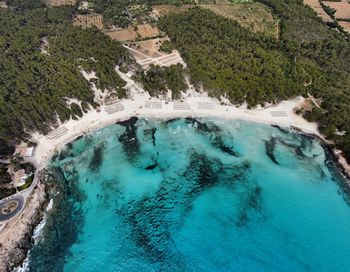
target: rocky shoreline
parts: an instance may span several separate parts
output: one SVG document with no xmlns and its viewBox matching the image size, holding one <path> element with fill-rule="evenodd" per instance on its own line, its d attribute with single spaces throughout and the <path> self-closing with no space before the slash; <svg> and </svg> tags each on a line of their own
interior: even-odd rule
<svg viewBox="0 0 350 272">
<path fill-rule="evenodd" d="M 31 246 L 33 233 L 37 225 L 42 221 L 45 208 L 48 203 L 48 199 L 44 183 L 39 182 L 27 200 L 26 205 L 22 213 L 15 219 L 7 223 L 0 236 L 0 271 L 5 272 L 9 272 L 23 263 Z"/>
<path fill-rule="evenodd" d="M 290 130 L 296 132 L 304 136 L 319 140 L 322 146 L 325 151 L 326 159 L 326 163 L 330 162 L 334 164 L 335 169 L 342 175 L 343 184 L 338 184 L 341 188 L 346 194 L 350 195 L 350 167 L 344 156 L 342 156 L 341 151 L 336 149 L 334 144 L 328 141 L 324 138 L 319 135 L 311 133 L 307 133 L 296 127 L 291 126 Z M 272 125 L 272 127 L 275 127 L 282 131 L 289 132 L 277 125 Z"/>
</svg>

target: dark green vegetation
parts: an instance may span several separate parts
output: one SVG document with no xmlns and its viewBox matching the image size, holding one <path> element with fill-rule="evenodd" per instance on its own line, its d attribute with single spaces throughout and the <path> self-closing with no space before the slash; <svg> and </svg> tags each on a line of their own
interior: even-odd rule
<svg viewBox="0 0 350 272">
<path fill-rule="evenodd" d="M 281 19 L 280 28 L 280 40 L 276 41 L 261 34 L 255 34 L 233 22 L 209 11 L 196 8 L 181 14 L 172 14 L 161 19 L 159 25 L 169 36 L 184 58 L 188 65 L 192 82 L 198 86 L 203 85 L 213 97 L 226 94 L 232 102 L 240 104 L 246 100 L 251 107 L 268 102 L 276 102 L 293 96 L 310 94 L 323 100 L 321 109 L 315 108 L 311 111 L 304 113 L 306 118 L 320 123 L 320 130 L 330 139 L 335 141 L 337 146 L 345 151 L 346 157 L 350 160 L 350 44 L 347 36 L 330 29 L 317 17 L 312 10 L 303 5 L 301 0 L 284 1 L 276 0 L 261 0 L 271 7 L 275 15 Z M 341 136 L 339 131 L 347 133 Z"/>
<path fill-rule="evenodd" d="M 160 94 L 166 94 L 168 89 L 171 90 L 173 99 L 177 99 L 180 98 L 181 92 L 186 90 L 188 86 L 187 86 L 184 75 L 184 67 L 180 64 L 172 65 L 168 67 L 155 66 L 152 64 L 149 70 L 141 72 L 135 79 L 143 83 L 145 90 L 149 92 L 151 96 L 156 96 Z"/>
<path fill-rule="evenodd" d="M 7 169 L 8 169 L 6 164 L 0 163 L 0 186 L 4 184 L 7 184 L 11 182 L 11 176 L 8 174 Z"/>
<path fill-rule="evenodd" d="M 141 23 L 145 21 L 153 23 L 153 19 L 149 16 L 153 6 L 156 5 L 164 5 L 162 4 L 180 6 L 185 4 L 206 3 L 215 3 L 215 0 L 148 0 L 90 0 L 93 4 L 93 11 L 102 14 L 104 18 L 104 21 L 107 26 L 114 25 L 123 28 L 128 26 L 136 22 Z"/>
<path fill-rule="evenodd" d="M 172 50 L 174 50 L 174 46 L 173 45 L 170 41 L 166 40 L 167 41 L 164 41 L 162 45 L 160 47 L 160 51 L 162 51 L 166 53 L 170 53 L 168 54 L 172 53 Z"/>
<path fill-rule="evenodd" d="M 0 140 L 0 159 L 9 159 L 13 154 L 15 150 L 16 149 L 12 146 L 7 145 L 6 142 L 1 139 Z"/>
<path fill-rule="evenodd" d="M 88 109 L 88 103 L 94 106 L 94 95 L 90 88 L 91 84 L 81 74 L 79 70 L 82 68 L 87 71 L 96 71 L 96 75 L 99 79 L 94 82 L 99 88 L 115 89 L 120 97 L 126 94 L 123 88 L 125 84 L 114 70 L 115 65 L 130 61 L 127 52 L 117 43 L 112 41 L 96 29 L 88 29 L 84 30 L 72 26 L 71 20 L 74 10 L 70 8 L 47 8 L 31 9 L 24 11 L 12 11 L 8 9 L 0 9 L 0 140 L 11 145 L 27 137 L 25 131 L 39 130 L 46 133 L 50 125 L 55 124 L 57 114 L 62 121 L 69 119 L 71 115 L 78 117 L 82 115 L 80 107 L 73 103 L 69 109 L 65 98 L 76 98 L 83 101 L 83 110 Z M 36 3 L 36 1 L 25 1 L 30 3 Z M 42 52 L 41 48 L 48 52 Z"/>
<path fill-rule="evenodd" d="M 22 11 L 25 10 L 33 9 L 37 8 L 41 8 L 45 7 L 44 1 L 40 0 L 5 0 L 5 3 L 9 6 L 10 6 L 16 10 Z"/>
<path fill-rule="evenodd" d="M 133 20 L 142 20 L 145 16 L 146 18 L 150 9 L 150 5 L 147 3 L 152 1 L 138 0 L 112 0 L 108 1 L 104 0 L 92 0 L 93 6 L 94 11 L 102 14 L 104 19 L 105 24 L 110 25 L 115 25 L 119 27 L 126 27 L 131 24 Z"/>
<path fill-rule="evenodd" d="M 246 100 L 251 107 L 264 102 L 273 102 L 290 97 L 297 94 L 305 93 L 304 83 L 310 81 L 310 75 L 303 70 L 302 60 L 293 60 L 279 50 L 278 46 L 273 39 L 252 32 L 243 28 L 233 21 L 217 15 L 210 11 L 202 9 L 193 9 L 188 12 L 166 17 L 160 21 L 160 27 L 165 30 L 181 53 L 188 65 L 193 83 L 198 86 L 203 85 L 212 95 L 220 97 L 224 92 L 233 102 L 241 104 Z"/>
</svg>

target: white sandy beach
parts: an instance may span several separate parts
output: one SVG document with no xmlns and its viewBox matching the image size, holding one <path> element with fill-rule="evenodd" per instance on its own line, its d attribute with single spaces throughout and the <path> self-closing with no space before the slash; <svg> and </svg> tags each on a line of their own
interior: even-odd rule
<svg viewBox="0 0 350 272">
<path fill-rule="evenodd" d="M 240 107 L 221 105 L 218 100 L 208 97 L 204 94 L 193 93 L 189 92 L 189 95 L 180 102 L 168 102 L 152 98 L 146 93 L 138 93 L 134 94 L 132 99 L 118 101 L 125 109 L 111 114 L 106 112 L 105 107 L 101 107 L 100 111 L 94 110 L 90 111 L 78 120 L 70 120 L 60 126 L 68 129 L 65 134 L 56 139 L 50 139 L 44 135 L 37 133 L 33 134 L 33 139 L 37 144 L 35 155 L 30 161 L 38 168 L 43 168 L 52 155 L 66 144 L 82 134 L 90 132 L 114 123 L 119 120 L 126 119 L 135 116 L 147 118 L 167 119 L 177 117 L 211 117 L 224 118 L 270 124 L 274 124 L 287 128 L 293 126 L 307 133 L 311 133 L 321 137 L 316 124 L 307 121 L 300 116 L 294 113 L 294 109 L 301 106 L 305 101 L 303 97 L 298 97 L 292 100 L 285 101 L 279 104 L 265 108 L 261 108 L 249 110 L 244 107 Z M 161 108 L 145 107 L 146 103 L 151 104 L 154 102 L 161 102 Z M 173 109 L 176 108 L 187 107 L 187 109 Z"/>
<path fill-rule="evenodd" d="M 227 118 L 237 120 L 242 120 L 260 123 L 275 124 L 287 128 L 292 126 L 298 128 L 304 132 L 316 135 L 323 138 L 319 132 L 317 124 L 309 122 L 295 113 L 295 108 L 300 108 L 305 101 L 304 97 L 299 97 L 282 102 L 278 104 L 263 108 L 249 109 L 245 106 L 238 107 L 230 104 L 228 100 L 223 97 L 221 102 L 217 99 L 211 98 L 205 93 L 197 93 L 193 86 L 189 84 L 189 88 L 182 96 L 181 102 L 177 101 L 167 101 L 154 98 L 149 96 L 132 78 L 132 72 L 125 74 L 120 72 L 117 66 L 116 71 L 125 82 L 127 83 L 125 87 L 130 93 L 130 99 L 120 100 L 115 104 L 121 104 L 124 109 L 111 114 L 107 112 L 109 106 L 101 106 L 99 110 L 92 109 L 78 120 L 70 120 L 59 126 L 66 131 L 63 135 L 56 139 L 49 139 L 47 136 L 37 133 L 32 134 L 32 140 L 37 143 L 37 147 L 34 157 L 29 160 L 38 169 L 43 169 L 54 153 L 59 150 L 66 144 L 81 135 L 98 129 L 114 123 L 119 120 L 127 119 L 133 116 L 148 118 L 166 119 L 177 117 L 208 117 Z M 89 81 L 95 77 L 95 73 L 86 73 L 84 70 L 80 70 L 85 79 Z M 104 95 L 102 91 L 96 88 L 92 82 L 92 89 L 95 94 L 95 99 Z M 153 102 L 157 102 L 155 106 L 153 108 Z M 221 105 L 223 101 L 225 105 Z"/>
</svg>

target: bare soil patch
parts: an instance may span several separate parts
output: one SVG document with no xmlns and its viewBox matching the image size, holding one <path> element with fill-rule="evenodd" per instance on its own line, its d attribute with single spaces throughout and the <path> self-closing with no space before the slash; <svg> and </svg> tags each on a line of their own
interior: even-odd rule
<svg viewBox="0 0 350 272">
<path fill-rule="evenodd" d="M 321 17 L 323 21 L 327 22 L 331 22 L 333 21 L 331 17 L 325 12 L 320 3 L 319 0 L 304 0 L 304 4 L 308 5 L 310 7 L 316 12 L 319 17 Z"/>
<path fill-rule="evenodd" d="M 137 33 L 132 26 L 129 26 L 128 28 L 120 30 L 112 31 L 105 32 L 111 39 L 123 42 L 124 41 L 136 40 L 137 38 Z"/>
<path fill-rule="evenodd" d="M 345 30 L 350 33 L 350 22 L 344 21 L 340 21 L 338 22 L 344 29 Z"/>
<path fill-rule="evenodd" d="M 350 19 L 350 3 L 348 2 L 337 2 L 327 1 L 323 1 L 324 4 L 336 10 L 335 15 L 334 15 L 336 19 Z"/>
<path fill-rule="evenodd" d="M 185 66 L 185 64 L 182 59 L 178 51 L 174 50 L 170 53 L 166 53 L 159 50 L 164 41 L 169 40 L 168 36 L 167 37 L 159 38 L 142 41 L 136 42 L 130 42 L 125 44 L 125 46 L 129 52 L 142 67 L 144 69 L 148 69 L 151 64 L 162 66 L 171 66 L 169 65 L 180 63 Z"/>
<path fill-rule="evenodd" d="M 128 46 L 134 50 L 130 52 L 137 59 L 144 59 L 148 57 L 151 58 L 157 58 L 168 54 L 159 51 L 160 47 L 165 40 L 169 40 L 169 38 L 165 37 L 164 38 L 160 38 L 152 39 L 144 41 L 134 42 L 130 43 Z"/>
<path fill-rule="evenodd" d="M 191 8 L 195 7 L 195 5 L 184 5 L 180 6 L 170 5 L 157 5 L 153 7 L 153 13 L 157 16 L 162 16 L 171 13 L 179 13 L 184 12 L 190 9 Z"/>
<path fill-rule="evenodd" d="M 244 3 L 240 4 L 201 4 L 200 7 L 211 10 L 217 14 L 222 16 L 233 20 L 237 22 L 242 26 L 248 28 L 254 32 L 260 32 L 265 34 L 271 36 L 278 38 L 278 21 L 274 18 L 270 9 L 266 6 L 260 3 Z"/>
<path fill-rule="evenodd" d="M 142 25 L 132 26 L 127 27 L 129 28 L 113 31 L 106 31 L 105 34 L 107 34 L 111 39 L 116 40 L 123 42 L 128 41 L 134 41 L 138 39 L 151 38 L 160 35 L 160 32 L 158 28 L 150 25 L 148 24 L 140 24 Z"/>
<path fill-rule="evenodd" d="M 83 28 L 87 28 L 95 26 L 97 28 L 101 30 L 102 28 L 103 30 L 103 19 L 102 15 L 98 14 L 91 14 L 83 15 L 79 14 L 75 16 L 73 20 L 73 25 L 78 26 Z"/>
<path fill-rule="evenodd" d="M 148 24 L 142 24 L 137 26 L 137 32 L 141 37 L 142 38 L 148 38 L 156 36 L 158 36 L 160 33 L 158 28 L 150 25 Z"/>
<path fill-rule="evenodd" d="M 75 5 L 77 2 L 77 0 L 47 0 L 46 3 L 50 6 L 58 6 L 71 5 Z"/>
</svg>

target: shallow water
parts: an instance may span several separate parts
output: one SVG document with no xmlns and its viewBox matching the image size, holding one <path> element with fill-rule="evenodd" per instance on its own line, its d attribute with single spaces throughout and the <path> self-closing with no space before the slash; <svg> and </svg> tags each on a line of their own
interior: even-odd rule
<svg viewBox="0 0 350 272">
<path fill-rule="evenodd" d="M 59 177 L 60 189 L 54 198 L 54 206 L 46 224 L 43 239 L 32 248 L 30 255 L 30 271 L 129 271 L 345 271 L 350 271 L 350 208 L 337 183 L 341 177 L 335 175 L 332 163 L 326 161 L 325 153 L 317 140 L 264 125 L 235 121 L 200 119 L 179 119 L 162 122 L 135 119 L 119 125 L 113 125 L 79 139 L 69 145 L 52 163 L 53 171 Z"/>
</svg>

